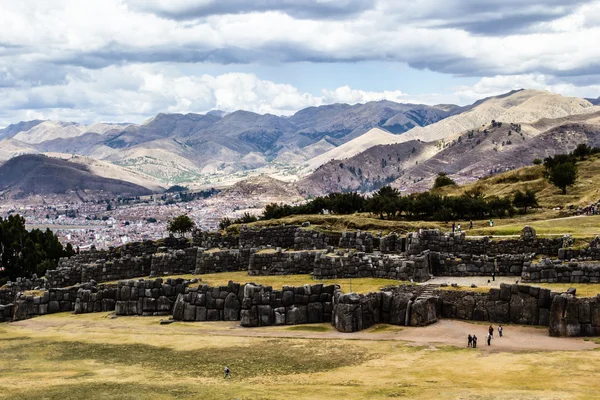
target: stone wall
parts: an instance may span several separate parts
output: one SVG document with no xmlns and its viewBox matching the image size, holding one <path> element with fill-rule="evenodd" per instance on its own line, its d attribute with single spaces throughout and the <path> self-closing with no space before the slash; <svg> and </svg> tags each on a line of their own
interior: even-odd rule
<svg viewBox="0 0 600 400">
<path fill-rule="evenodd" d="M 427 250 L 444 253 L 459 254 L 487 255 L 491 256 L 505 254 L 528 254 L 532 253 L 556 257 L 559 251 L 563 246 L 564 238 L 537 238 L 531 228 L 525 227 L 520 239 L 492 240 L 488 237 L 477 239 L 468 239 L 465 232 L 459 233 L 448 233 L 444 234 L 437 229 L 431 230 L 423 230 L 407 234 L 407 252 L 410 254 L 419 254 Z"/>
<path fill-rule="evenodd" d="M 366 329 L 377 323 L 385 323 L 403 326 L 425 326 L 436 322 L 439 318 L 438 301 L 437 297 L 424 295 L 424 286 L 403 285 L 398 287 L 386 288 L 379 292 L 359 295 L 354 293 L 344 294 L 340 291 L 336 291 L 334 298 L 334 306 L 332 323 L 339 332 L 353 332 Z"/>
<path fill-rule="evenodd" d="M 242 228 L 240 232 L 239 245 L 242 248 L 258 248 L 267 246 L 274 247 L 279 247 L 287 249 L 294 248 L 294 246 L 296 231 L 300 228 L 297 226 L 290 226 L 282 225 L 280 226 L 263 228 L 261 229 L 254 229 Z"/>
<path fill-rule="evenodd" d="M 14 304 L 10 303 L 8 304 L 0 305 L 0 323 L 7 322 L 9 322 L 13 320 L 13 305 Z"/>
<path fill-rule="evenodd" d="M 242 271 L 248 268 L 250 257 L 254 250 L 252 249 L 221 249 L 212 249 L 208 250 L 200 250 L 198 253 L 194 274 L 202 274 L 228 272 Z"/>
<path fill-rule="evenodd" d="M 236 283 L 230 282 L 227 286 L 212 287 L 202 284 L 197 287 L 187 287 L 184 293 L 178 294 L 173 309 L 173 319 L 180 321 L 236 321 L 240 320 L 240 313 L 244 287 Z"/>
<path fill-rule="evenodd" d="M 529 267 L 534 254 L 503 254 L 492 256 L 484 255 L 462 254 L 457 255 L 444 253 L 430 252 L 429 259 L 431 266 L 431 271 L 434 276 L 492 276 L 493 272 L 497 276 L 521 276 L 524 269 Z"/>
<path fill-rule="evenodd" d="M 15 300 L 16 295 L 20 292 L 22 292 L 35 289 L 44 288 L 46 283 L 43 278 L 37 278 L 37 274 L 36 276 L 35 273 L 31 279 L 23 278 L 17 278 L 15 282 L 8 281 L 4 286 L 0 288 L 0 305 L 12 304 Z"/>
<path fill-rule="evenodd" d="M 514 285 L 501 284 L 500 289 L 490 289 L 489 293 L 448 290 L 435 290 L 435 295 L 439 297 L 441 304 L 441 314 L 443 318 L 451 318 L 480 321 L 487 321 L 501 323 L 512 323 L 526 325 L 539 325 L 548 326 L 550 319 L 550 310 L 552 299 L 556 294 L 547 289 L 524 285 Z"/>
<path fill-rule="evenodd" d="M 558 258 L 562 260 L 595 261 L 600 260 L 600 237 L 597 236 L 593 239 L 592 239 L 587 247 L 580 249 L 575 249 L 568 247 L 560 249 L 558 254 Z"/>
<path fill-rule="evenodd" d="M 523 271 L 522 278 L 523 282 L 554 283 L 596 283 L 600 282 L 600 263 L 589 261 L 577 261 L 565 262 L 558 260 L 543 259 L 539 263 L 526 266 Z"/>
<path fill-rule="evenodd" d="M 375 238 L 371 233 L 358 231 L 356 232 L 343 232 L 339 242 L 338 247 L 344 249 L 352 249 L 363 252 L 372 253 L 374 248 L 379 248 L 379 238 Z"/>
<path fill-rule="evenodd" d="M 161 250 L 152 256 L 149 274 L 137 275 L 138 276 L 144 276 L 149 275 L 153 277 L 155 276 L 179 274 L 188 274 L 193 272 L 196 268 L 196 262 L 199 250 L 198 248 L 194 247 L 184 249 L 176 250 L 158 249 Z M 130 278 L 135 276 L 124 276 L 120 279 Z"/>
<path fill-rule="evenodd" d="M 311 274 L 315 268 L 315 261 L 317 256 L 325 253 L 320 250 L 292 251 L 283 251 L 279 249 L 277 250 L 264 250 L 251 254 L 248 266 L 248 274 L 252 276 L 261 275 L 281 275 L 304 274 Z"/>
<path fill-rule="evenodd" d="M 77 283 L 94 281 L 103 282 L 142 276 L 146 276 L 150 273 L 151 259 L 151 255 L 137 256 L 125 255 L 125 256 L 108 260 L 102 259 L 89 264 L 81 264 L 81 277 Z"/>
<path fill-rule="evenodd" d="M 565 336 L 569 337 L 590 336 L 600 336 L 600 297 L 584 298 L 579 298 L 566 294 L 562 294 L 553 297 L 551 306 L 549 330 L 550 336 Z"/>
<path fill-rule="evenodd" d="M 341 238 L 341 234 L 320 232 L 306 229 L 297 229 L 294 238 L 294 250 L 304 250 L 325 249 L 329 247 L 338 247 Z"/>
<path fill-rule="evenodd" d="M 284 287 L 280 290 L 274 290 L 270 287 L 248 284 L 243 289 L 242 309 L 240 313 L 241 325 L 247 327 L 278 325 L 292 325 L 310 323 L 330 322 L 332 318 L 333 306 L 333 295 L 338 286 L 318 284 L 298 287 Z"/>
<path fill-rule="evenodd" d="M 78 289 L 73 311 L 75 314 L 99 312 L 107 312 L 115 310 L 117 291 L 116 285 L 101 285 L 97 286 L 85 286 Z"/>
<path fill-rule="evenodd" d="M 205 249 L 216 248 L 239 248 L 239 236 L 227 234 L 223 235 L 219 232 L 207 232 L 199 230 L 195 230 L 193 234 L 192 241 L 192 245 L 196 247 L 207 248 Z"/>
<path fill-rule="evenodd" d="M 371 277 L 384 278 L 409 281 L 408 280 L 412 279 L 417 282 L 422 282 L 429 279 L 429 266 L 427 257 L 423 256 L 412 256 L 408 257 L 396 255 L 383 254 L 369 254 L 361 252 L 351 252 L 347 253 L 341 252 L 330 254 L 319 253 L 315 260 L 314 277 L 318 279 L 352 278 Z"/>
<path fill-rule="evenodd" d="M 13 320 L 16 321 L 35 317 L 41 315 L 63 312 L 74 311 L 79 289 L 90 290 L 93 284 L 86 284 L 84 285 L 79 285 L 67 288 L 51 288 L 40 293 L 40 295 L 35 295 L 24 293 L 20 294 L 15 301 L 13 311 Z"/>
<path fill-rule="evenodd" d="M 154 280 L 127 280 L 119 281 L 117 288 L 116 295 L 115 311 L 117 315 L 169 315 L 173 312 L 173 308 L 175 301 L 180 294 L 183 294 L 188 286 L 193 281 L 187 281 L 183 279 L 166 279 L 158 278 Z"/>
<path fill-rule="evenodd" d="M 383 253 L 400 253 L 406 251 L 406 243 L 407 241 L 405 237 L 402 237 L 395 233 L 391 233 L 391 234 L 381 237 L 379 243 L 379 251 Z"/>
</svg>

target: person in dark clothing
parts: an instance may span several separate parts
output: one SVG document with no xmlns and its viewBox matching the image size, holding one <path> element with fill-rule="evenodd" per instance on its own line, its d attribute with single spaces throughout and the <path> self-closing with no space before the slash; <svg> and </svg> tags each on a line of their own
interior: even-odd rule
<svg viewBox="0 0 600 400">
<path fill-rule="evenodd" d="M 477 347 L 477 336 L 475 335 L 473 335 L 472 342 L 472 347 L 475 348 Z"/>
<path fill-rule="evenodd" d="M 230 371 L 228 367 L 226 365 L 224 368 L 224 378 L 227 378 L 231 379 Z"/>
<path fill-rule="evenodd" d="M 472 230 L 473 228 L 473 223 L 471 219 L 469 226 L 469 229 Z"/>
<path fill-rule="evenodd" d="M 453 222 L 452 225 L 452 233 L 456 232 L 455 231 L 455 225 L 456 227 L 455 222 Z"/>
<path fill-rule="evenodd" d="M 491 344 L 492 334 L 488 333 L 487 338 L 487 343 L 489 347 Z"/>
<path fill-rule="evenodd" d="M 468 347 L 472 347 L 473 342 L 473 338 L 469 333 L 468 338 Z"/>
<path fill-rule="evenodd" d="M 503 328 L 500 324 L 498 328 L 499 336 L 500 337 L 504 336 L 503 335 Z"/>
<path fill-rule="evenodd" d="M 490 325 L 488 330 L 489 334 L 489 335 L 493 337 L 494 329 L 492 325 Z"/>
</svg>

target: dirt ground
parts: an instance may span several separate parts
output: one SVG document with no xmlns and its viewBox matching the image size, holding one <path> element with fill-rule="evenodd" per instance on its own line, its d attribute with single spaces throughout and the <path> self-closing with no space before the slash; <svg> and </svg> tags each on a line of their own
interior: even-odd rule
<svg viewBox="0 0 600 400">
<path fill-rule="evenodd" d="M 455 320 L 440 320 L 436 323 L 425 327 L 401 327 L 385 325 L 379 325 L 363 331 L 351 333 L 340 333 L 329 324 L 313 324 L 294 326 L 282 326 L 249 328 L 241 327 L 238 322 L 216 322 L 190 323 L 178 322 L 168 325 L 159 325 L 160 317 L 127 317 L 92 319 L 66 314 L 64 318 L 37 318 L 9 324 L 27 334 L 34 332 L 38 335 L 61 333 L 66 335 L 70 332 L 85 333 L 115 332 L 121 329 L 135 329 L 142 321 L 144 335 L 186 334 L 192 335 L 273 338 L 282 338 L 387 341 L 399 341 L 416 346 L 449 346 L 466 347 L 468 334 L 478 336 L 478 349 L 485 352 L 538 351 L 573 351 L 592 350 L 600 346 L 591 341 L 587 341 L 582 338 L 563 338 L 549 337 L 547 327 L 535 327 L 516 325 L 504 325 L 503 338 L 498 337 L 497 324 L 492 324 L 495 330 L 493 339 L 489 347 L 485 341 L 489 323 L 469 322 Z M 106 318 L 109 313 L 102 313 Z"/>
</svg>

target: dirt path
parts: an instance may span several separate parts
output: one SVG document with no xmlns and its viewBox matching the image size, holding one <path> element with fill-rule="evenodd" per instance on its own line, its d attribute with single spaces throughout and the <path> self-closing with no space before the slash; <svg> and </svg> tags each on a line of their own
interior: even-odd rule
<svg viewBox="0 0 600 400">
<path fill-rule="evenodd" d="M 497 337 L 497 331 L 490 347 L 485 341 L 488 324 L 472 323 L 455 320 L 441 320 L 434 324 L 426 327 L 405 327 L 389 326 L 381 330 L 373 329 L 352 333 L 342 333 L 337 331 L 328 324 L 299 325 L 294 327 L 286 326 L 250 328 L 241 327 L 238 322 L 175 323 L 168 325 L 159 325 L 160 317 L 120 317 L 115 319 L 101 318 L 88 319 L 84 316 L 65 318 L 46 316 L 38 318 L 12 323 L 8 326 L 27 335 L 43 337 L 66 333 L 75 340 L 85 340 L 86 335 L 92 335 L 104 332 L 114 332 L 115 336 L 133 331 L 147 334 L 182 336 L 189 335 L 278 338 L 332 339 L 339 340 L 398 341 L 417 346 L 429 346 L 444 345 L 466 347 L 468 334 L 475 334 L 479 338 L 478 347 L 484 352 L 541 351 L 567 351 L 590 350 L 600 347 L 592 341 L 586 341 L 582 338 L 557 338 L 548 336 L 547 328 L 512 325 L 504 325 L 504 338 Z M 310 329 L 324 329 L 329 329 L 325 331 L 310 332 Z M 293 328 L 307 330 L 289 330 Z"/>
</svg>

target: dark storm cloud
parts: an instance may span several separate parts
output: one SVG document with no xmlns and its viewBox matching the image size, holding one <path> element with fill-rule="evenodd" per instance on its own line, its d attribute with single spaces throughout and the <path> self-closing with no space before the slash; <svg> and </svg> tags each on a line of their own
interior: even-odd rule
<svg viewBox="0 0 600 400">
<path fill-rule="evenodd" d="M 371 9 L 375 6 L 375 0 L 339 0 L 335 1 L 303 0 L 261 0 L 257 1 L 241 0 L 218 0 L 201 2 L 205 4 L 200 4 L 193 0 L 181 5 L 165 4 L 161 2 L 142 0 L 129 0 L 125 2 L 135 9 L 151 12 L 162 17 L 179 20 L 202 18 L 213 15 L 234 14 L 239 14 L 253 12 L 280 11 L 297 18 L 308 19 L 334 19 L 347 17 Z"/>
</svg>

